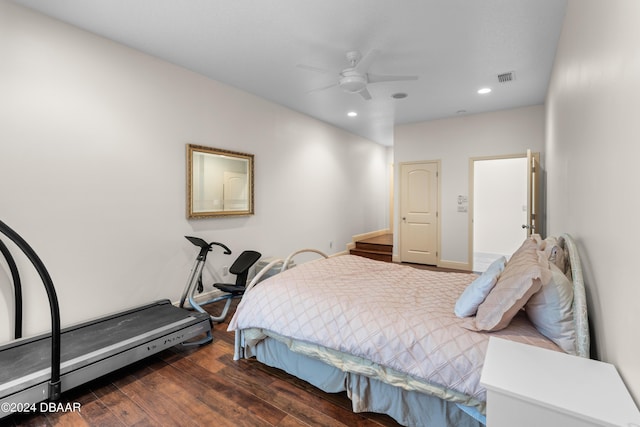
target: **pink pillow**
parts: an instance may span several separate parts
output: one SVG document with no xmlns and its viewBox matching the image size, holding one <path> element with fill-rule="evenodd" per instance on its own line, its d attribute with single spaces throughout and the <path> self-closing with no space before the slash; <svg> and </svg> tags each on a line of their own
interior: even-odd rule
<svg viewBox="0 0 640 427">
<path fill-rule="evenodd" d="M 474 330 L 497 331 L 507 327 L 511 320 L 524 306 L 531 296 L 540 290 L 542 286 L 542 269 L 538 261 L 537 243 L 531 239 L 527 239 L 519 249 L 514 253 L 501 274 L 496 284 L 484 301 L 478 308 L 475 319 L 470 319 L 463 327 Z"/>
</svg>

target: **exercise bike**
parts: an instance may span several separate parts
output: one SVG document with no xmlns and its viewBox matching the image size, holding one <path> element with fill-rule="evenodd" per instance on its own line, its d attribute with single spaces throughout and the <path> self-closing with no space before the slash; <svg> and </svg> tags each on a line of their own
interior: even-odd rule
<svg viewBox="0 0 640 427">
<path fill-rule="evenodd" d="M 214 246 L 218 246 L 224 249 L 224 254 L 229 255 L 233 252 L 225 245 L 218 242 L 212 242 L 208 243 L 204 240 L 200 238 L 191 236 L 185 236 L 185 238 L 200 249 L 183 292 L 179 306 L 183 308 L 187 300 L 192 308 L 202 313 L 207 313 L 210 317 L 212 322 L 218 323 L 223 322 L 227 315 L 232 299 L 241 297 L 245 292 L 249 270 L 260 258 L 261 254 L 257 251 L 249 250 L 243 251 L 234 262 L 229 269 L 229 273 L 236 275 L 236 279 L 235 283 L 214 283 L 213 287 L 218 289 L 225 294 L 203 302 L 199 303 L 195 301 L 195 294 L 203 292 L 204 288 L 202 280 L 202 273 L 208 253 L 212 251 Z M 225 306 L 219 316 L 212 315 L 201 307 L 215 302 L 226 300 Z"/>
</svg>

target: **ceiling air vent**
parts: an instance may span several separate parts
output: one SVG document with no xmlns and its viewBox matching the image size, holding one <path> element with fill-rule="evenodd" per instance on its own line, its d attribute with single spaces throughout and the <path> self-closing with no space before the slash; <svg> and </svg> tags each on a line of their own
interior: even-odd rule
<svg viewBox="0 0 640 427">
<path fill-rule="evenodd" d="M 506 72 L 498 75 L 498 79 L 499 83 L 506 83 L 515 80 L 515 74 L 512 70 L 512 72 Z"/>
</svg>

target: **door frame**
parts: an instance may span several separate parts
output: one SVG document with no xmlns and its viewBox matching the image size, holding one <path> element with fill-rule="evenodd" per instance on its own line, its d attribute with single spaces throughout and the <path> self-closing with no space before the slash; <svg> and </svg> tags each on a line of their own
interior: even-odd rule
<svg viewBox="0 0 640 427">
<path fill-rule="evenodd" d="M 475 157 L 469 158 L 469 180 L 468 213 L 468 264 L 471 270 L 473 268 L 474 232 L 474 180 L 475 172 L 474 167 L 475 161 L 498 160 L 521 158 L 528 159 L 528 152 L 506 155 L 485 156 Z M 539 159 L 539 153 L 532 153 L 533 156 Z M 529 211 L 531 208 L 529 205 L 528 207 Z"/>
<path fill-rule="evenodd" d="M 437 192 L 438 192 L 436 200 L 437 205 L 436 246 L 436 266 L 440 266 L 441 258 L 441 197 L 442 193 L 441 188 L 441 159 L 435 160 L 412 161 L 406 162 L 399 162 L 397 170 L 399 175 L 398 179 L 399 183 L 398 200 L 398 213 L 399 215 L 397 219 L 398 241 L 398 261 L 403 263 L 402 256 L 402 228 L 400 224 L 402 212 L 402 196 L 403 192 L 402 186 L 404 183 L 401 175 L 403 165 L 410 165 L 432 163 L 436 165 L 437 169 Z"/>
</svg>

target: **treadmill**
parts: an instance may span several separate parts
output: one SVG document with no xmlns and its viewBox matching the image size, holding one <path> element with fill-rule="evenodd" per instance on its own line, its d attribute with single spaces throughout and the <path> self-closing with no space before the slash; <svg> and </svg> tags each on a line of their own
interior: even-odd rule
<svg viewBox="0 0 640 427">
<path fill-rule="evenodd" d="M 61 393 L 178 344 L 189 345 L 202 345 L 212 341 L 210 315 L 203 313 L 189 311 L 175 306 L 168 300 L 162 300 L 73 326 L 61 329 L 58 303 L 55 289 L 46 268 L 35 252 L 16 232 L 0 220 L 0 231 L 10 239 L 22 250 L 38 272 L 47 292 L 51 314 L 52 333 L 22 339 L 22 292 L 17 266 L 7 247 L 0 241 L 0 249 L 9 267 L 14 286 L 15 316 L 15 341 L 0 346 L 0 419 L 12 414 L 12 410 L 20 410 L 47 400 L 52 401 L 59 400 Z"/>
</svg>

